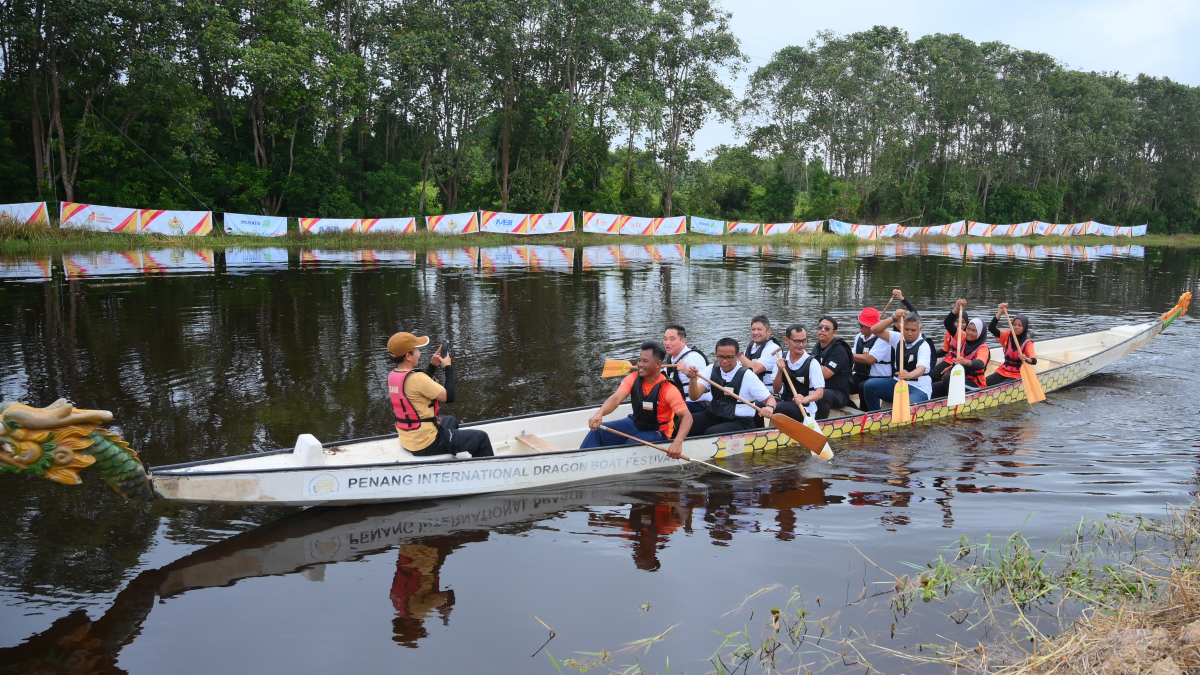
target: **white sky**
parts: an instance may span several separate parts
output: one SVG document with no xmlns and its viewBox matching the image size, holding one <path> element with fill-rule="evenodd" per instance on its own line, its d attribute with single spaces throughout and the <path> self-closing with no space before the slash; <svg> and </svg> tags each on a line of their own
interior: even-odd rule
<svg viewBox="0 0 1200 675">
<path fill-rule="evenodd" d="M 939 0 L 724 0 L 724 7 L 732 13 L 732 27 L 750 61 L 733 89 L 741 96 L 747 73 L 767 63 L 774 52 L 788 45 L 806 44 L 820 29 L 844 34 L 866 30 L 875 25 L 896 26 L 908 32 L 910 39 L 933 33 L 959 33 L 975 42 L 1000 41 L 1021 49 L 1048 53 L 1074 69 L 1164 76 L 1193 86 L 1200 83 L 1200 10 L 1200 0 L 1020 0 L 979 2 Z M 731 126 L 712 120 L 696 135 L 696 158 L 722 143 L 740 143 Z"/>
</svg>

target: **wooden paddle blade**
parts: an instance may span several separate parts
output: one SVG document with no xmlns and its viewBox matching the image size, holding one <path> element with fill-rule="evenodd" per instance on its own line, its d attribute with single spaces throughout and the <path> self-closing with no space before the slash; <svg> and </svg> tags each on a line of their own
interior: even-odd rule
<svg viewBox="0 0 1200 675">
<path fill-rule="evenodd" d="M 1020 371 L 1022 380 L 1024 384 L 1027 399 L 1030 404 L 1038 402 L 1045 401 L 1046 397 L 1035 372 L 1032 365 L 1023 362 Z"/>
<path fill-rule="evenodd" d="M 616 360 L 606 360 L 604 366 L 601 376 L 603 378 L 616 377 L 624 375 L 630 372 L 634 368 L 628 361 Z"/>
<path fill-rule="evenodd" d="M 824 452 L 827 440 L 824 434 L 818 431 L 811 429 L 803 424 L 783 414 L 773 414 L 771 418 L 773 425 L 790 438 L 815 454 L 820 455 Z"/>
<path fill-rule="evenodd" d="M 899 424 L 910 423 L 912 419 L 909 396 L 909 392 L 907 382 L 898 380 L 894 389 L 893 402 L 891 416 L 891 422 Z"/>
<path fill-rule="evenodd" d="M 951 369 L 948 393 L 947 404 L 951 406 L 956 406 L 965 404 L 965 397 L 966 393 L 965 382 L 965 372 L 961 364 L 957 364 Z"/>
</svg>

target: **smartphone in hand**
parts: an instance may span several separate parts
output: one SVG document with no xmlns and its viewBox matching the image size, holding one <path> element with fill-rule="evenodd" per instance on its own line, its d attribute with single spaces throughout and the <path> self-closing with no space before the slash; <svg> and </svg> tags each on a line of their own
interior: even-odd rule
<svg viewBox="0 0 1200 675">
<path fill-rule="evenodd" d="M 451 344 L 447 339 L 442 339 L 439 351 L 441 356 L 445 357 L 450 356 Z"/>
</svg>

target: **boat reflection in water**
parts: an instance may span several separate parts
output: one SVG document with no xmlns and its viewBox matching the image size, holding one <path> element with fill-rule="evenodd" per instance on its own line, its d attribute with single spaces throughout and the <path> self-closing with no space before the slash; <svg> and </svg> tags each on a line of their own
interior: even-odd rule
<svg viewBox="0 0 1200 675">
<path fill-rule="evenodd" d="M 103 616 L 93 621 L 82 608 L 60 619 L 43 632 L 12 648 L 0 649 L 0 672 L 54 672 L 68 662 L 72 672 L 114 672 L 120 651 L 138 636 L 154 605 L 192 591 L 231 586 L 245 580 L 262 577 L 299 574 L 312 581 L 323 581 L 327 566 L 397 549 L 396 569 L 387 592 L 394 611 L 393 642 L 411 648 L 428 635 L 426 621 L 448 623 L 456 600 L 454 590 L 444 589 L 441 570 L 449 554 L 467 544 L 487 541 L 493 529 L 531 526 L 576 511 L 588 511 L 589 529 L 631 548 L 635 567 L 652 572 L 662 567 L 657 555 L 676 531 L 693 532 L 693 513 L 700 512 L 698 527 L 708 530 L 714 544 L 725 546 L 737 530 L 755 532 L 775 530 L 782 539 L 794 536 L 797 511 L 841 499 L 824 495 L 827 484 L 820 479 L 793 477 L 776 479 L 746 491 L 723 483 L 702 484 L 660 479 L 423 503 L 417 507 L 401 504 L 310 509 L 202 548 L 161 568 L 141 571 L 117 596 Z"/>
</svg>

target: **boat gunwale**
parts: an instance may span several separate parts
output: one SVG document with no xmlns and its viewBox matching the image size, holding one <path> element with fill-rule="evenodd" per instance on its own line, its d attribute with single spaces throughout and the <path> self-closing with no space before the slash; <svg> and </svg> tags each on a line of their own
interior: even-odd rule
<svg viewBox="0 0 1200 675">
<path fill-rule="evenodd" d="M 389 462 L 362 464 L 280 467 L 255 469 L 233 469 L 221 471 L 181 472 L 177 470 L 198 466 L 244 460 L 293 452 L 292 447 L 221 458 L 210 459 L 148 468 L 152 477 L 158 475 L 177 477 L 218 476 L 236 474 L 274 473 L 302 471 L 410 467 L 493 460 L 560 456 L 576 453 L 629 448 L 628 444 L 582 449 L 572 449 L 516 455 L 495 455 L 488 457 L 450 458 L 409 462 Z M 1130 326 L 1147 325 L 1148 327 L 1103 350 L 1040 372 L 1039 376 L 1092 359 L 1138 338 L 1164 322 L 1161 317 L 1152 321 Z M 462 428 L 474 427 L 499 422 L 540 417 L 595 408 L 595 405 L 585 405 L 572 408 L 526 414 L 463 424 Z M 333 447 L 393 438 L 393 433 L 384 435 L 324 443 L 320 447 Z M 868 415 L 875 411 L 866 412 L 821 420 L 819 424 L 830 423 Z M 1110 328 L 1105 330 L 1078 333 L 1049 339 L 1058 340 L 1110 332 Z M 702 436 L 689 436 L 686 440 L 716 439 L 741 434 L 709 434 Z M 1011 385 L 1009 381 L 969 391 L 973 393 L 991 390 Z M 945 400 L 946 396 L 917 404 L 924 405 Z"/>
</svg>

